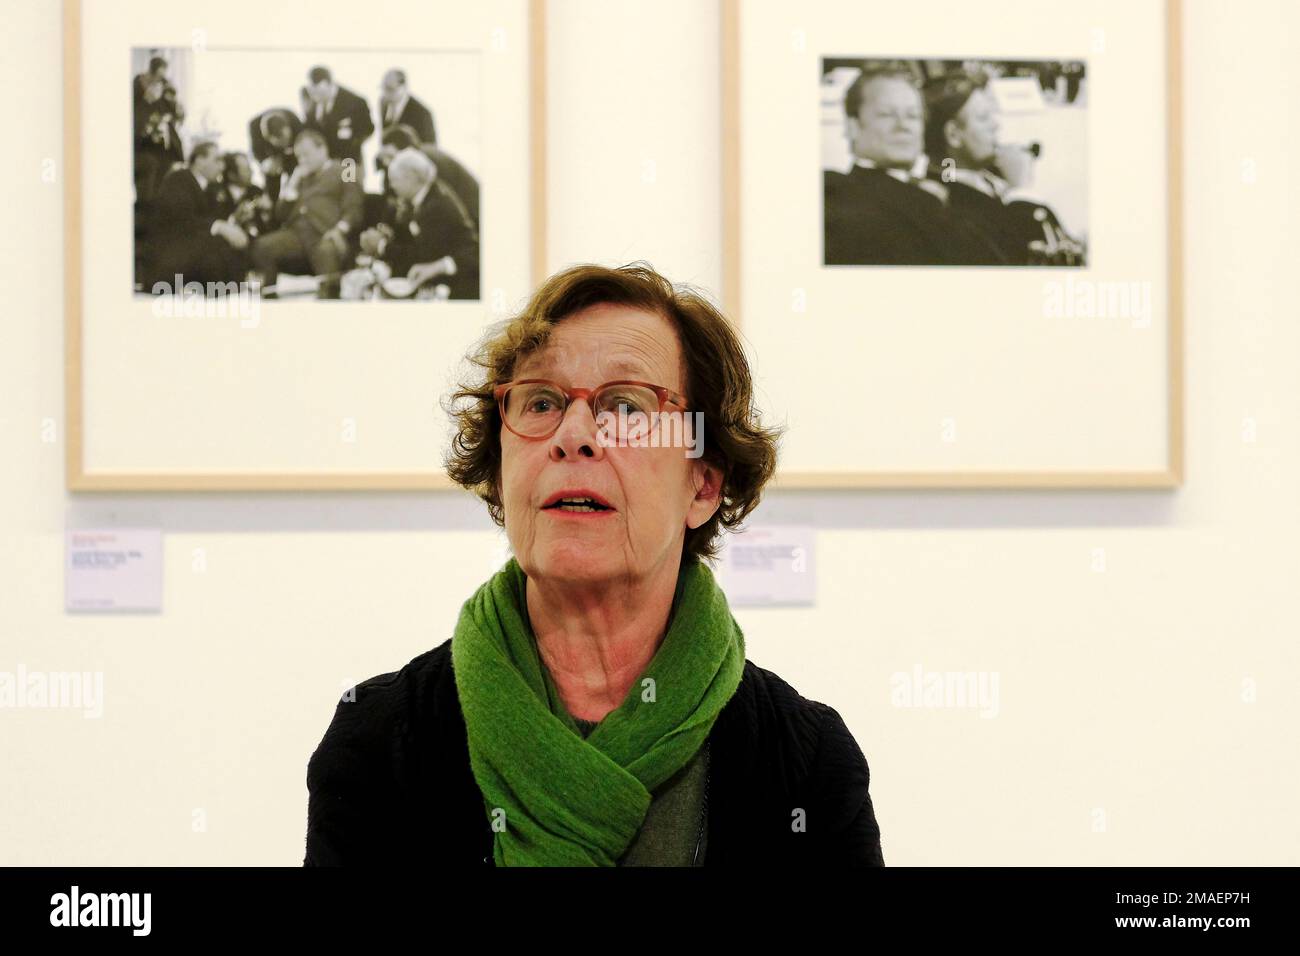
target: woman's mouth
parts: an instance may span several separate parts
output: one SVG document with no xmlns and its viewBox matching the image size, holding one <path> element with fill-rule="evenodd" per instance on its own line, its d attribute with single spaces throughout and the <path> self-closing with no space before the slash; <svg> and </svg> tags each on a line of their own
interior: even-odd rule
<svg viewBox="0 0 1300 956">
<path fill-rule="evenodd" d="M 612 513 L 615 509 L 600 504 L 591 498 L 564 498 L 542 509 L 563 514 L 588 515 Z"/>
</svg>

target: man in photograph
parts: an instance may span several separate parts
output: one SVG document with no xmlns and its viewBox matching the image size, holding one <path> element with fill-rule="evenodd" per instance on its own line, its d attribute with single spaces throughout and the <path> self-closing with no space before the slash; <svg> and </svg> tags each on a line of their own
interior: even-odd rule
<svg viewBox="0 0 1300 956">
<path fill-rule="evenodd" d="M 436 144 L 436 137 L 434 120 L 430 109 L 409 91 L 405 72 L 399 69 L 390 69 L 384 75 L 381 82 L 377 128 L 383 130 L 395 125 L 406 125 L 413 130 L 421 143 Z"/>
<path fill-rule="evenodd" d="M 247 236 L 225 218 L 217 197 L 223 164 L 221 153 L 214 143 L 205 141 L 194 145 L 187 165 L 176 168 L 165 175 L 158 189 L 150 244 L 152 267 L 150 286 L 162 283 L 167 294 L 183 292 L 183 285 L 193 281 L 205 284 L 235 282 L 243 279 L 243 256 L 248 244 Z"/>
<path fill-rule="evenodd" d="M 231 152 L 224 155 L 221 180 L 215 195 L 220 214 L 243 231 L 251 240 L 274 229 L 273 214 L 274 205 L 267 194 L 253 182 L 251 164 L 246 153 Z"/>
<path fill-rule="evenodd" d="M 264 177 L 265 189 L 272 203 L 278 199 L 283 176 L 292 174 L 297 162 L 294 152 L 294 141 L 302 126 L 301 120 L 288 108 L 276 107 L 264 111 L 253 118 L 249 125 L 249 135 L 250 149 Z"/>
<path fill-rule="evenodd" d="M 375 129 L 366 101 L 361 96 L 339 85 L 334 81 L 328 68 L 319 65 L 309 71 L 309 84 L 303 90 L 303 123 L 306 128 L 317 130 L 323 134 L 330 156 L 342 163 L 350 162 L 357 170 L 361 170 L 361 155 L 362 145 Z"/>
<path fill-rule="evenodd" d="M 477 178 L 461 163 L 445 151 L 430 143 L 421 143 L 413 130 L 404 124 L 383 129 L 382 145 L 376 157 L 378 169 L 384 173 L 383 194 L 395 205 L 391 187 L 388 183 L 387 168 L 393 157 L 403 149 L 410 147 L 419 149 L 433 161 L 438 181 L 451 190 L 463 204 L 475 229 L 479 229 L 479 186 Z"/>
<path fill-rule="evenodd" d="M 178 100 L 175 88 L 167 78 L 168 63 L 164 58 L 155 56 L 150 59 L 147 71 L 133 77 L 134 177 L 137 201 L 147 204 L 151 201 L 162 179 L 173 166 L 185 163 L 180 128 L 185 110 Z"/>
<path fill-rule="evenodd" d="M 388 180 L 397 199 L 394 220 L 362 233 L 361 250 L 389 264 L 393 275 L 410 278 L 416 286 L 429 282 L 447 284 L 452 299 L 479 299 L 479 245 L 477 233 L 462 202 L 438 180 L 435 165 L 423 151 L 407 147 L 396 154 L 388 166 Z"/>
<path fill-rule="evenodd" d="M 1083 246 L 1067 233 L 1051 207 L 1028 198 L 1019 191 L 1030 183 L 1035 155 L 1025 145 L 1001 143 L 999 137 L 998 108 L 986 79 L 959 73 L 936 79 L 926 86 L 927 120 L 925 138 L 931 180 L 948 185 L 950 207 L 996 246 L 1008 265 L 1083 265 Z"/>
<path fill-rule="evenodd" d="M 864 70 L 849 87 L 845 95 L 846 132 L 855 163 L 847 173 L 824 171 L 824 264 L 937 265 L 1000 264 L 1005 260 L 989 241 L 950 212 L 946 186 L 924 177 L 926 161 L 923 154 L 924 106 L 920 92 L 908 71 L 884 66 Z"/>
<path fill-rule="evenodd" d="M 361 188 L 338 160 L 331 158 L 323 135 L 317 129 L 307 128 L 301 131 L 295 141 L 296 166 L 276 204 L 276 220 L 280 227 L 255 241 L 251 250 L 254 268 L 261 273 L 264 287 L 275 286 L 281 270 L 320 276 L 318 298 L 339 298 L 341 273 L 352 257 L 352 239 L 362 223 L 364 200 Z"/>
</svg>

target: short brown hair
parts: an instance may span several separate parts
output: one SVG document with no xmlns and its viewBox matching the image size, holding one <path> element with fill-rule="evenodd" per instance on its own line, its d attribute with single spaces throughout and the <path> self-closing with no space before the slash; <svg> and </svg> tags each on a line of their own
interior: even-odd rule
<svg viewBox="0 0 1300 956">
<path fill-rule="evenodd" d="M 846 116 L 860 121 L 861 106 L 865 98 L 864 93 L 865 87 L 872 82 L 881 79 L 892 79 L 899 80 L 919 91 L 919 84 L 914 72 L 904 63 L 897 61 L 864 61 L 861 71 L 847 89 L 844 98 L 844 108 Z"/>
<path fill-rule="evenodd" d="M 705 430 L 702 459 L 722 472 L 721 502 L 717 511 L 700 527 L 686 530 L 682 552 L 704 558 L 716 558 L 722 526 L 734 530 L 759 503 L 762 491 L 775 472 L 779 438 L 784 429 L 760 425 L 749 366 L 738 333 L 705 295 L 686 284 L 673 284 L 641 260 L 614 269 L 588 263 L 574 266 L 549 277 L 534 293 L 523 309 L 487 338 L 468 359 L 478 369 L 474 381 L 460 384 L 445 406 L 457 427 L 445 465 L 451 478 L 483 499 L 495 523 L 504 528 L 504 510 L 499 487 L 501 464 L 501 418 L 492 391 L 497 384 L 510 380 L 518 363 L 544 346 L 555 324 L 587 307 L 599 304 L 625 305 L 663 316 L 676 328 L 685 368 L 685 389 L 692 411 L 702 412 L 710 427 Z"/>
</svg>

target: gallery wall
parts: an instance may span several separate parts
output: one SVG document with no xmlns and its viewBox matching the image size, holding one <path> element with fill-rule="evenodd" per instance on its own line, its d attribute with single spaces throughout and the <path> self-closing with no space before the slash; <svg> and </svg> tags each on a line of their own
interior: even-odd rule
<svg viewBox="0 0 1300 956">
<path fill-rule="evenodd" d="M 817 528 L 817 603 L 813 608 L 737 609 L 750 659 L 839 710 L 870 761 L 873 796 L 887 864 L 1294 864 L 1300 861 L 1295 729 L 1300 723 L 1296 538 L 1300 531 L 1300 349 L 1291 226 L 1300 208 L 1293 172 L 1300 10 L 1286 0 L 1192 1 L 1185 10 L 1186 484 L 1175 492 L 776 492 L 766 499 L 752 521 Z M 0 376 L 0 670 L 103 670 L 106 705 L 100 720 L 70 710 L 0 709 L 0 864 L 298 864 L 303 856 L 307 762 L 346 686 L 399 666 L 448 638 L 461 604 L 502 558 L 502 540 L 479 503 L 465 494 L 68 494 L 64 489 L 61 183 L 42 179 L 61 149 L 59 4 L 7 2 L 0 77 L 14 95 L 6 122 L 6 228 L 0 231 L 0 289 L 6 306 Z M 549 267 L 646 259 L 672 279 L 721 286 L 719 25 L 716 2 L 552 0 L 549 5 Z M 63 610 L 64 528 L 156 526 L 165 530 L 164 612 L 154 615 L 66 615 Z M 898 688 L 916 671 L 996 674 L 996 708 L 905 707 Z"/>
</svg>

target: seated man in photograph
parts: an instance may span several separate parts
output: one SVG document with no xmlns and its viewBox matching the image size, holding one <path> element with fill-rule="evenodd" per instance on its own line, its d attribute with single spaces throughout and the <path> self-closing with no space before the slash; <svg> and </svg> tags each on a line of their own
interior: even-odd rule
<svg viewBox="0 0 1300 956">
<path fill-rule="evenodd" d="M 393 221 L 365 231 L 361 237 L 362 250 L 390 267 L 393 275 L 409 278 L 416 287 L 430 282 L 446 285 L 452 299 L 479 299 L 479 242 L 477 233 L 461 201 L 438 180 L 433 161 L 419 149 L 407 148 L 397 153 L 387 168 L 389 181 L 398 201 Z"/>
<path fill-rule="evenodd" d="M 248 244 L 247 235 L 227 221 L 217 200 L 218 180 L 222 171 L 222 157 L 215 143 L 201 142 L 193 147 L 188 164 L 174 169 L 164 177 L 157 192 L 148 260 L 152 263 L 150 279 L 146 287 L 160 294 L 180 293 L 188 282 L 215 283 L 239 282 L 244 278 L 243 256 Z"/>
<path fill-rule="evenodd" d="M 384 174 L 384 194 L 395 204 L 386 174 L 388 163 L 402 149 L 409 147 L 417 148 L 432 160 L 436 169 L 438 180 L 452 191 L 463 203 L 474 227 L 479 229 L 479 185 L 477 180 L 467 168 L 447 152 L 430 143 L 421 143 L 412 129 L 404 125 L 395 125 L 383 130 L 381 147 L 376 156 L 376 166 Z"/>
<path fill-rule="evenodd" d="M 987 237 L 1010 265 L 1084 265 L 1084 247 L 1067 233 L 1052 208 L 1019 193 L 1032 179 L 1033 152 L 1021 144 L 1000 144 L 997 105 L 984 79 L 956 74 L 930 82 L 925 91 L 927 106 L 926 149 L 929 159 L 929 178 L 947 183 L 951 208 Z"/>
<path fill-rule="evenodd" d="M 922 96 L 907 71 L 881 67 L 865 70 L 847 90 L 845 99 L 846 131 L 855 163 L 848 173 L 824 171 L 824 264 L 945 265 L 1003 264 L 1003 257 L 984 236 L 972 229 L 949 209 L 945 185 L 923 178 L 925 159 L 922 152 L 924 120 Z"/>
<path fill-rule="evenodd" d="M 273 204 L 278 199 L 283 175 L 291 175 L 296 165 L 294 150 L 294 141 L 303 124 L 291 110 L 276 107 L 269 109 L 252 118 L 249 125 L 249 138 L 251 151 L 263 175 L 266 193 Z"/>
<path fill-rule="evenodd" d="M 275 216 L 280 228 L 255 240 L 251 251 L 254 268 L 261 273 L 264 287 L 275 286 L 281 270 L 302 274 L 311 273 L 321 278 L 318 298 L 339 298 L 340 277 L 353 255 L 352 238 L 359 230 L 363 214 L 363 196 L 361 188 L 329 154 L 322 133 L 313 129 L 302 129 L 295 142 L 296 167 L 276 204 Z"/>
<path fill-rule="evenodd" d="M 274 230 L 273 210 L 274 205 L 264 191 L 252 181 L 252 167 L 246 154 L 236 152 L 224 153 L 221 180 L 215 194 L 216 202 L 222 215 L 252 240 Z"/>
</svg>

